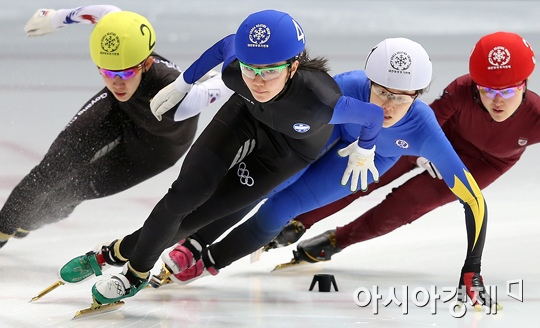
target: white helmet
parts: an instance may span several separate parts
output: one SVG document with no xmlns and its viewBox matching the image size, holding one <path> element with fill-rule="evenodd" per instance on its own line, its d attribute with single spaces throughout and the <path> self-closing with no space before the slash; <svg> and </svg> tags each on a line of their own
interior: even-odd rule
<svg viewBox="0 0 540 328">
<path fill-rule="evenodd" d="M 428 54 L 421 45 L 411 40 L 404 38 L 391 38 L 383 41 L 373 48 L 366 60 L 365 73 L 370 80 L 382 86 L 393 89 L 408 91 L 422 90 L 430 84 L 432 76 L 432 64 Z"/>
</svg>

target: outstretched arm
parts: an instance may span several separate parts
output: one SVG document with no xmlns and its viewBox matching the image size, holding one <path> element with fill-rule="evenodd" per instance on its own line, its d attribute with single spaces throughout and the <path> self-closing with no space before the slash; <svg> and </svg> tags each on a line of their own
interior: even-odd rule
<svg viewBox="0 0 540 328">
<path fill-rule="evenodd" d="M 235 58 L 234 45 L 235 36 L 231 35 L 219 41 L 206 51 L 184 72 L 173 82 L 158 92 L 152 101 L 150 106 L 153 114 L 161 121 L 161 116 L 180 102 L 191 89 L 193 84 L 213 68 L 223 62 L 223 69 Z"/>
<path fill-rule="evenodd" d="M 358 183 L 359 179 L 362 191 L 366 191 L 368 187 L 368 170 L 372 173 L 374 182 L 378 182 L 379 178 L 379 174 L 377 169 L 374 164 L 375 148 L 375 143 L 381 130 L 384 119 L 383 109 L 379 106 L 350 97 L 342 96 L 338 101 L 334 109 L 333 115 L 329 123 L 334 124 L 353 123 L 361 125 L 362 127 L 358 140 L 348 146 L 338 151 L 339 156 L 344 157 L 349 157 L 348 163 L 341 181 L 341 185 L 346 185 L 351 177 L 350 191 L 355 193 L 358 189 Z"/>
<path fill-rule="evenodd" d="M 25 26 L 25 31 L 29 37 L 41 36 L 50 33 L 59 28 L 73 24 L 95 24 L 108 13 L 121 11 L 121 9 L 117 7 L 109 5 L 92 5 L 70 9 L 61 9 L 57 10 L 51 9 L 38 9 Z"/>
<path fill-rule="evenodd" d="M 174 121 L 181 121 L 196 115 L 200 113 L 205 108 L 211 104 L 222 99 L 228 99 L 233 93 L 233 91 L 226 87 L 221 77 L 221 73 L 216 73 L 215 71 L 211 71 L 212 75 L 210 78 L 194 86 L 181 102 L 174 114 Z"/>
<path fill-rule="evenodd" d="M 481 191 L 475 180 L 461 161 L 446 138 L 440 136 L 436 136 L 440 142 L 431 141 L 425 143 L 431 145 L 439 145 L 425 150 L 422 154 L 434 164 L 438 169 L 445 182 L 462 204 L 464 208 L 468 243 L 466 259 L 460 275 L 460 279 L 459 286 L 465 286 L 467 294 L 475 307 L 484 305 L 490 307 L 495 305 L 490 296 L 486 291 L 480 271 L 481 271 L 481 260 L 486 236 L 487 220 L 487 206 Z M 466 301 L 462 298 L 460 301 Z"/>
</svg>

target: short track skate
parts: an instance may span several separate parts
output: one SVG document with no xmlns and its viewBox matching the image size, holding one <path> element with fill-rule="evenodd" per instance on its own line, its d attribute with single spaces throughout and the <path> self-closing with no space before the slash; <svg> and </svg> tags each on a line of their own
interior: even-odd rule
<svg viewBox="0 0 540 328">
<path fill-rule="evenodd" d="M 253 263 L 259 261 L 262 253 L 264 250 L 264 248 L 259 248 L 258 250 L 252 253 L 251 252 L 250 259 L 250 263 Z"/>
<path fill-rule="evenodd" d="M 271 272 L 284 269 L 296 266 L 307 264 L 311 263 L 306 261 L 300 260 L 298 260 L 294 258 L 289 262 L 280 264 L 275 267 Z"/>
<path fill-rule="evenodd" d="M 53 284 L 45 289 L 36 296 L 31 299 L 30 302 L 39 300 L 39 299 L 47 294 L 58 287 L 64 285 L 65 283 L 61 281 L 58 281 Z"/>
<path fill-rule="evenodd" d="M 79 319 L 100 314 L 117 310 L 125 304 L 123 301 L 120 301 L 108 304 L 102 305 L 93 296 L 93 303 L 90 308 L 78 311 L 72 319 Z"/>
<path fill-rule="evenodd" d="M 163 263 L 162 268 L 159 274 L 157 275 L 152 275 L 151 279 L 149 280 L 147 288 L 149 287 L 158 288 L 166 284 L 172 283 L 172 279 L 171 281 L 170 277 L 172 274 L 171 270 Z"/>
</svg>

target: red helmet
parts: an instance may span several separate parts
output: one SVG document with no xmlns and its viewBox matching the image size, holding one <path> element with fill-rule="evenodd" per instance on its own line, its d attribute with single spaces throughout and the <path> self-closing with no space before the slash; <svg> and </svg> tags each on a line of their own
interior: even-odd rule
<svg viewBox="0 0 540 328">
<path fill-rule="evenodd" d="M 529 43 L 520 36 L 514 33 L 502 32 L 498 32 L 482 37 L 478 42 L 470 55 L 469 70 L 472 78 L 477 84 L 492 88 L 503 88 L 515 85 L 527 79 L 533 72 L 535 65 L 535 60 L 534 53 Z"/>
</svg>

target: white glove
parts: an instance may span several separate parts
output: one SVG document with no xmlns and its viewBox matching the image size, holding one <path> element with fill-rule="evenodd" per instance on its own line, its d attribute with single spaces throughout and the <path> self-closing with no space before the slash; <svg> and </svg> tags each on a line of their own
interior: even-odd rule
<svg viewBox="0 0 540 328">
<path fill-rule="evenodd" d="M 28 37 L 33 37 L 45 35 L 51 33 L 56 29 L 52 25 L 51 21 L 51 17 L 57 12 L 52 9 L 38 9 L 25 26 L 25 31 Z"/>
<path fill-rule="evenodd" d="M 347 167 L 342 178 L 341 183 L 344 187 L 346 185 L 352 172 L 351 184 L 350 188 L 351 192 L 356 192 L 358 188 L 358 180 L 360 175 L 361 181 L 361 187 L 362 191 L 366 191 L 368 188 L 368 170 L 371 171 L 373 177 L 373 181 L 378 182 L 379 178 L 379 173 L 374 164 L 375 151 L 376 145 L 369 151 L 358 146 L 358 140 L 345 148 L 338 150 L 338 155 L 341 157 L 349 156 Z"/>
<path fill-rule="evenodd" d="M 158 92 L 151 101 L 150 107 L 152 112 L 159 122 L 162 120 L 162 115 L 168 111 L 182 100 L 186 94 L 190 91 L 192 85 L 185 82 L 182 73 L 176 80 Z"/>
<path fill-rule="evenodd" d="M 440 173 L 433 163 L 427 159 L 423 157 L 418 157 L 416 162 L 419 167 L 424 169 L 434 178 L 443 179 Z"/>
</svg>

